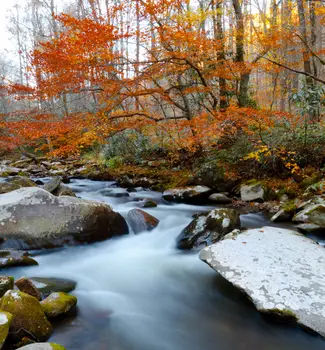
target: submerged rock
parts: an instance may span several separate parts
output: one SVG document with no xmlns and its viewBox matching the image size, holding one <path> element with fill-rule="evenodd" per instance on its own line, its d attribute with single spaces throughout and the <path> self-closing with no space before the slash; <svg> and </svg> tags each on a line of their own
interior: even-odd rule
<svg viewBox="0 0 325 350">
<path fill-rule="evenodd" d="M 31 344 L 21 347 L 18 349 L 16 350 L 66 350 L 64 347 L 58 344 L 52 343 L 33 343 L 35 344 Z"/>
<path fill-rule="evenodd" d="M 255 183 L 254 184 L 250 184 L 242 185 L 240 188 L 241 201 L 264 201 L 265 193 L 264 186 L 260 183 Z"/>
<path fill-rule="evenodd" d="M 37 288 L 31 280 L 25 277 L 23 277 L 15 281 L 15 284 L 19 290 L 25 293 L 35 297 L 37 300 L 41 300 L 41 294 Z"/>
<path fill-rule="evenodd" d="M 213 202 L 217 204 L 227 204 L 232 202 L 231 198 L 227 197 L 225 194 L 221 193 L 215 193 L 211 195 L 210 195 L 208 199 Z"/>
<path fill-rule="evenodd" d="M 209 247 L 203 249 L 200 253 L 200 258 L 236 287 L 247 294 L 259 311 L 292 318 L 296 318 L 299 324 L 325 336 L 325 249 L 315 242 L 294 231 L 272 227 L 264 227 L 260 229 L 252 229 L 236 235 L 229 234 L 225 239 Z"/>
<path fill-rule="evenodd" d="M 150 231 L 154 229 L 159 223 L 158 219 L 142 210 L 138 209 L 133 209 L 128 212 L 127 216 L 127 220 L 131 227 L 134 232 L 135 233 L 139 233 L 143 231 Z"/>
<path fill-rule="evenodd" d="M 38 265 L 37 261 L 30 257 L 28 253 L 23 251 L 9 249 L 7 250 L 0 250 L 0 267 L 24 266 Z"/>
<path fill-rule="evenodd" d="M 0 298 L 9 290 L 13 289 L 14 287 L 14 278 L 10 276 L 0 276 Z"/>
<path fill-rule="evenodd" d="M 25 249 L 34 249 L 61 246 L 65 244 L 71 244 L 98 241 L 106 239 L 116 235 L 120 235 L 128 233 L 127 225 L 124 219 L 120 214 L 115 212 L 107 205 L 103 203 L 66 196 L 57 197 L 48 192 L 43 189 L 37 188 L 24 188 L 5 194 L 1 195 L 0 210 L 0 224 L 3 232 L 2 237 L 5 241 L 7 247 L 11 245 L 15 247 L 20 246 Z"/>
<path fill-rule="evenodd" d="M 222 209 L 215 209 L 207 213 L 199 215 L 184 229 L 178 238 L 177 247 L 180 249 L 188 249 L 197 248 L 201 246 L 206 246 L 216 242 L 222 238 L 225 235 L 235 229 L 240 227 L 240 218 L 238 212 L 233 209 L 224 208 Z"/>
<path fill-rule="evenodd" d="M 24 337 L 24 336 L 31 337 L 37 341 L 44 341 L 48 339 L 52 332 L 52 327 L 46 317 L 38 300 L 35 298 L 25 293 L 19 291 L 9 290 L 2 298 L 0 304 L 0 309 L 7 312 L 11 313 L 13 316 L 12 322 L 10 328 L 10 335 L 18 341 Z"/>
<path fill-rule="evenodd" d="M 67 313 L 76 306 L 77 302 L 77 298 L 76 297 L 63 292 L 56 292 L 51 294 L 40 303 L 45 314 L 48 318 L 52 318 L 60 316 Z"/>
<path fill-rule="evenodd" d="M 199 203 L 206 201 L 211 193 L 211 189 L 209 187 L 205 186 L 188 186 L 190 187 L 178 188 L 170 189 L 163 192 L 163 198 L 168 201 L 178 202 Z"/>
<path fill-rule="evenodd" d="M 35 277 L 31 277 L 30 279 L 37 289 L 38 289 L 42 296 L 44 298 L 54 292 L 65 292 L 67 293 L 73 291 L 76 287 L 77 283 L 74 281 L 69 279 L 57 278 Z"/>
<path fill-rule="evenodd" d="M 1 350 L 6 340 L 9 333 L 9 329 L 13 318 L 12 314 L 4 311 L 0 311 L 0 348 Z"/>
<path fill-rule="evenodd" d="M 150 208 L 157 207 L 157 203 L 155 201 L 151 200 L 145 200 L 143 204 L 142 205 L 143 208 Z"/>
</svg>

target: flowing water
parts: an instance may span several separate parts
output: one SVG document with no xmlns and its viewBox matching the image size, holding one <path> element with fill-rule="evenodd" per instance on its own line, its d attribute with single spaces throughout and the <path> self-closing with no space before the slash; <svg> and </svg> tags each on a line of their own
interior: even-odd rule
<svg viewBox="0 0 325 350">
<path fill-rule="evenodd" d="M 159 203 L 158 207 L 145 210 L 160 219 L 158 227 L 149 233 L 133 234 L 85 246 L 69 247 L 44 253 L 36 257 L 40 265 L 33 267 L 13 268 L 7 272 L 17 277 L 26 276 L 60 277 L 74 279 L 79 283 L 74 293 L 78 298 L 78 316 L 69 318 L 57 324 L 51 340 L 62 344 L 69 350 L 269 350 L 319 350 L 325 348 L 325 343 L 320 337 L 309 334 L 297 327 L 291 327 L 274 323 L 261 316 L 247 300 L 204 263 L 199 260 L 197 252 L 185 253 L 175 248 L 175 240 L 179 233 L 191 220 L 194 213 L 208 210 L 208 207 L 179 204 L 168 205 L 161 200 L 161 194 L 140 189 L 126 197 L 115 198 L 109 195 L 126 191 L 115 186 L 113 182 L 98 182 L 87 180 L 74 180 L 69 186 L 75 190 L 79 197 L 107 202 L 124 216 L 130 209 L 141 206 L 139 200 L 145 198 L 156 199 Z M 241 217 L 242 225 L 248 227 L 259 227 L 270 223 L 261 215 L 249 214 Z"/>
</svg>

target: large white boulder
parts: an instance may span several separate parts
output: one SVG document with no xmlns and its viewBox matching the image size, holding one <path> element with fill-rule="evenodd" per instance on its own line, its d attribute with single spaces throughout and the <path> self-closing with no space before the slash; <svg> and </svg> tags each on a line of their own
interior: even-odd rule
<svg viewBox="0 0 325 350">
<path fill-rule="evenodd" d="M 238 234 L 229 234 L 221 241 L 200 251 L 200 258 L 236 287 L 245 292 L 255 305 L 258 310 L 278 315 L 295 317 L 298 323 L 317 332 L 325 337 L 325 249 L 312 240 L 293 231 L 272 227 L 264 227 L 260 229 L 252 229 Z"/>
<path fill-rule="evenodd" d="M 65 244 L 71 244 L 96 241 L 106 239 L 116 235 L 124 234 L 128 232 L 127 224 L 122 216 L 112 210 L 109 206 L 104 203 L 66 196 L 57 197 L 46 191 L 39 188 L 30 187 L 28 188 L 23 188 L 4 194 L 0 195 L 0 219 L 1 237 L 6 242 L 2 243 L 7 247 L 32 248 L 37 248 L 61 246 Z"/>
</svg>

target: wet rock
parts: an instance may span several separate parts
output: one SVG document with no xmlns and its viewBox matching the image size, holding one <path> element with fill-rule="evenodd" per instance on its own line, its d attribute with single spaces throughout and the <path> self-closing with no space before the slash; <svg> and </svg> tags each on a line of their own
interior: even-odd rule
<svg viewBox="0 0 325 350">
<path fill-rule="evenodd" d="M 10 178 L 5 182 L 1 183 L 0 184 L 0 194 L 7 193 L 18 189 L 24 187 L 35 187 L 36 185 L 37 184 L 28 178 L 23 176 L 15 176 Z"/>
<path fill-rule="evenodd" d="M 2 298 L 0 304 L 0 309 L 7 312 L 11 313 L 13 316 L 12 322 L 10 328 L 10 335 L 18 341 L 25 336 L 31 337 L 37 341 L 44 341 L 48 339 L 52 332 L 52 327 L 46 317 L 38 300 L 35 298 L 27 294 L 20 291 L 14 291 L 12 290 L 7 292 Z"/>
<path fill-rule="evenodd" d="M 286 317 L 289 315 L 303 326 L 325 336 L 325 252 L 324 248 L 308 238 L 296 232 L 284 229 L 272 227 L 264 227 L 260 229 L 252 229 L 237 235 L 229 235 L 223 240 L 200 251 L 200 258 L 237 288 L 246 293 L 259 311 Z"/>
<path fill-rule="evenodd" d="M 293 215 L 292 213 L 288 212 L 283 209 L 281 209 L 275 213 L 271 218 L 271 221 L 274 222 L 283 222 L 290 221 Z"/>
<path fill-rule="evenodd" d="M 31 344 L 21 347 L 18 349 L 16 350 L 66 350 L 64 347 L 58 344 L 52 343 L 33 343 L 35 344 Z"/>
<path fill-rule="evenodd" d="M 61 184 L 53 193 L 54 195 L 59 196 L 69 196 L 76 197 L 76 194 L 68 187 Z"/>
<path fill-rule="evenodd" d="M 260 183 L 255 183 L 253 184 L 241 185 L 240 190 L 241 200 L 244 201 L 264 201 L 265 193 L 264 186 Z"/>
<path fill-rule="evenodd" d="M 178 202 L 197 203 L 201 203 L 207 201 L 208 198 L 211 193 L 211 189 L 209 187 L 205 186 L 189 186 L 191 187 L 178 188 L 167 190 L 163 192 L 163 198 L 168 201 Z"/>
<path fill-rule="evenodd" d="M 30 279 L 35 286 L 41 294 L 43 298 L 44 298 L 50 295 L 51 293 L 56 292 L 65 292 L 67 293 L 73 291 L 76 287 L 77 283 L 74 281 L 69 279 L 57 278 L 35 277 L 31 277 Z"/>
<path fill-rule="evenodd" d="M 129 197 L 129 193 L 125 192 L 116 192 L 110 191 L 112 192 L 107 192 L 107 194 L 105 194 L 106 196 L 111 197 L 118 198 Z"/>
<path fill-rule="evenodd" d="M 4 311 L 0 311 L 0 348 L 1 350 L 6 340 L 9 333 L 9 329 L 12 321 L 13 315 L 10 313 Z"/>
<path fill-rule="evenodd" d="M 14 278 L 10 276 L 0 276 L 0 298 L 9 290 L 13 289 L 14 287 Z"/>
<path fill-rule="evenodd" d="M 52 193 L 59 188 L 60 184 L 61 186 L 62 178 L 59 176 L 53 178 L 43 186 L 43 189 L 51 193 Z"/>
<path fill-rule="evenodd" d="M 195 217 L 193 221 L 185 228 L 179 236 L 177 242 L 177 247 L 180 249 L 188 249 L 197 248 L 201 246 L 206 246 L 216 242 L 223 238 L 223 236 L 235 229 L 240 227 L 240 220 L 238 212 L 233 209 L 224 208 L 222 209 L 215 209 L 207 213 L 204 213 Z"/>
<path fill-rule="evenodd" d="M 76 297 L 63 292 L 56 292 L 51 294 L 40 303 L 45 314 L 48 318 L 54 318 L 63 315 L 67 313 L 75 307 L 77 303 L 77 299 Z"/>
<path fill-rule="evenodd" d="M 20 291 L 30 295 L 34 297 L 38 300 L 41 300 L 41 294 L 37 288 L 31 280 L 25 277 L 23 277 L 15 281 L 15 284 Z"/>
<path fill-rule="evenodd" d="M 151 200 L 145 200 L 142 206 L 144 208 L 152 208 L 157 207 L 157 203 L 155 201 Z"/>
<path fill-rule="evenodd" d="M 150 231 L 154 229 L 159 223 L 159 220 L 153 216 L 139 209 L 133 209 L 128 212 L 127 216 L 127 220 L 131 227 L 134 232 L 135 233 L 139 233 L 145 231 Z"/>
<path fill-rule="evenodd" d="M 66 196 L 56 197 L 43 189 L 37 188 L 24 188 L 5 194 L 1 195 L 0 210 L 0 224 L 4 233 L 2 237 L 6 240 L 6 244 L 19 245 L 25 249 L 34 249 L 61 246 L 65 244 L 72 244 L 97 241 L 106 239 L 114 236 L 128 233 L 127 225 L 123 217 L 119 214 L 115 212 L 107 205 L 103 203 Z"/>
<path fill-rule="evenodd" d="M 38 265 L 37 261 L 30 257 L 27 252 L 16 250 L 9 249 L 7 250 L 0 250 L 0 267 L 24 266 L 36 265 Z"/>
<path fill-rule="evenodd" d="M 0 175 L 3 176 L 13 176 L 18 175 L 21 170 L 20 168 L 13 167 L 5 165 L 0 165 Z"/>
<path fill-rule="evenodd" d="M 325 204 L 308 204 L 310 205 L 306 205 L 304 209 L 296 214 L 293 218 L 294 223 L 295 222 L 309 224 L 313 224 L 318 226 L 321 228 L 325 228 Z"/>
<path fill-rule="evenodd" d="M 323 233 L 324 229 L 318 225 L 313 224 L 309 223 L 303 223 L 296 226 L 296 227 L 300 232 L 308 234 L 319 234 Z"/>
<path fill-rule="evenodd" d="M 211 195 L 210 195 L 208 199 L 213 202 L 217 204 L 228 204 L 232 202 L 232 200 L 224 194 L 222 193 L 215 193 Z"/>
</svg>

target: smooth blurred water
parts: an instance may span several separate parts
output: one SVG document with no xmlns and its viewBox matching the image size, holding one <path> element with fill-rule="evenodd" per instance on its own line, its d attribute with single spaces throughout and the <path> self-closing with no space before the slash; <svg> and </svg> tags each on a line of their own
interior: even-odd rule
<svg viewBox="0 0 325 350">
<path fill-rule="evenodd" d="M 115 198 L 107 196 L 108 191 L 119 192 L 126 190 L 117 187 L 111 182 L 98 182 L 87 180 L 75 180 L 69 185 L 81 198 L 94 199 L 109 203 L 114 209 L 124 215 L 131 209 L 140 206 L 141 199 L 148 198 L 158 201 L 158 208 L 144 209 L 161 220 L 157 228 L 150 232 L 137 235 L 133 234 L 86 246 L 70 247 L 36 256 L 39 266 L 12 269 L 8 271 L 16 276 L 38 276 L 71 278 L 78 282 L 77 288 L 73 293 L 78 296 L 78 314 L 57 324 L 51 340 L 65 345 L 68 350 L 252 350 L 258 349 L 265 350 L 319 350 L 325 348 L 325 343 L 320 337 L 309 334 L 296 327 L 290 327 L 273 323 L 261 316 L 247 300 L 204 263 L 199 260 L 197 252 L 189 253 L 178 251 L 175 247 L 175 239 L 181 231 L 191 220 L 194 213 L 205 211 L 212 207 L 195 206 L 183 204 L 170 205 L 162 201 L 160 193 L 140 189 L 126 197 Z M 258 227 L 269 223 L 262 215 L 251 214 L 242 216 L 242 225 L 249 227 Z"/>
</svg>

